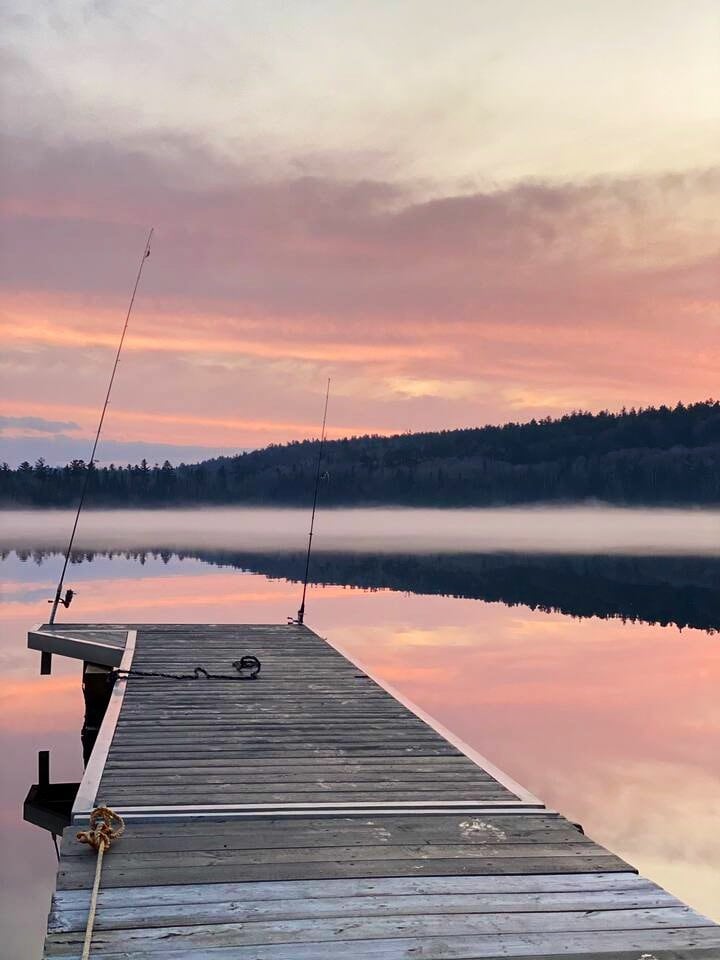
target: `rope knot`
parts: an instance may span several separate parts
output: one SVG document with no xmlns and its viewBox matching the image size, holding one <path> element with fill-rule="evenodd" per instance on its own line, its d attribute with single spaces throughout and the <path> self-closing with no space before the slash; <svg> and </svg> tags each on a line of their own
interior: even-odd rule
<svg viewBox="0 0 720 960">
<path fill-rule="evenodd" d="M 88 831 L 77 832 L 77 840 L 90 845 L 98 852 L 101 848 L 108 850 L 112 843 L 122 835 L 125 829 L 124 819 L 107 806 L 101 806 L 95 808 L 90 814 Z"/>
<path fill-rule="evenodd" d="M 242 679 L 255 679 L 258 675 L 261 669 L 261 663 L 259 659 L 252 655 L 246 655 L 237 660 L 233 661 L 232 665 L 241 676 Z M 242 673 L 246 670 L 250 672 L 246 676 Z"/>
<path fill-rule="evenodd" d="M 97 854 L 95 877 L 90 900 L 90 906 L 82 952 L 81 960 L 89 960 L 92 937 L 98 898 L 104 851 L 110 848 L 111 844 L 122 835 L 125 829 L 124 819 L 107 806 L 98 806 L 90 813 L 88 830 L 79 832 L 76 836 L 78 841 L 88 844 L 96 850 Z"/>
</svg>

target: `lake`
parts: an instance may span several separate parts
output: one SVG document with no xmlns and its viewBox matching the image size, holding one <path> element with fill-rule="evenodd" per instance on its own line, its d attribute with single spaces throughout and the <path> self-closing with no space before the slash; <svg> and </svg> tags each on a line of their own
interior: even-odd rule
<svg viewBox="0 0 720 960">
<path fill-rule="evenodd" d="M 587 833 L 701 911 L 720 921 L 720 550 L 720 514 L 712 511 L 626 510 L 589 507 L 464 511 L 366 510 L 327 511 L 318 517 L 305 622 L 401 691 L 551 806 L 582 825 Z M 88 512 L 83 516 L 66 584 L 78 591 L 71 611 L 58 617 L 77 621 L 194 622 L 283 622 L 298 609 L 308 521 L 305 511 L 193 510 Z M 71 520 L 67 512 L 4 512 L 0 543 L 3 586 L 0 697 L 3 768 L 0 803 L 3 957 L 39 957 L 56 866 L 50 834 L 22 821 L 22 804 L 29 785 L 37 780 L 37 750 L 50 749 L 53 781 L 77 781 L 82 773 L 80 664 L 55 657 L 52 677 L 39 677 L 39 656 L 26 649 L 26 629 L 47 617 Z"/>
</svg>

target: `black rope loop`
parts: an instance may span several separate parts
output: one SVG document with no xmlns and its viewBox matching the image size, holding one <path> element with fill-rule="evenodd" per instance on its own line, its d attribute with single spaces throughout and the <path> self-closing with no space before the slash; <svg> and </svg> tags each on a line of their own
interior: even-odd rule
<svg viewBox="0 0 720 960">
<path fill-rule="evenodd" d="M 250 671 L 247 677 L 242 677 L 245 679 L 255 679 L 261 671 L 261 663 L 259 659 L 253 655 L 244 655 L 238 660 L 232 661 L 232 666 L 240 673 L 245 670 Z"/>
<path fill-rule="evenodd" d="M 108 682 L 114 682 L 116 678 L 137 677 L 159 678 L 173 680 L 255 680 L 259 675 L 261 668 L 261 661 L 253 655 L 245 655 L 231 663 L 237 673 L 231 674 L 213 674 L 209 672 L 202 666 L 196 666 L 191 674 L 185 674 L 131 669 L 127 670 L 118 668 L 111 670 L 108 674 Z"/>
</svg>

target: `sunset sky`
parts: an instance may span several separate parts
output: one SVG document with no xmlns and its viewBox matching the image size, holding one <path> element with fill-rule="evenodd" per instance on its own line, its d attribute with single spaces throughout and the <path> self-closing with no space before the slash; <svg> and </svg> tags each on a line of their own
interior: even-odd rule
<svg viewBox="0 0 720 960">
<path fill-rule="evenodd" d="M 0 460 L 86 456 L 148 227 L 156 230 L 105 429 L 101 460 L 189 459 L 317 435 L 326 377 L 332 377 L 330 436 L 468 426 L 584 410 L 717 397 L 720 345 L 720 6 L 713 0 L 452 0 L 203 2 L 5 2 L 2 55 L 2 392 Z"/>
</svg>

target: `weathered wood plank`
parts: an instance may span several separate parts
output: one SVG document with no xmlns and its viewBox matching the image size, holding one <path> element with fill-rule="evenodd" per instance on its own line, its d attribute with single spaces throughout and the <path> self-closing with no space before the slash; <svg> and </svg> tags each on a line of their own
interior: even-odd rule
<svg viewBox="0 0 720 960">
<path fill-rule="evenodd" d="M 659 886 L 631 872 L 607 873 L 510 875 L 502 876 L 429 876 L 394 878 L 389 877 L 350 879 L 261 882 L 245 882 L 241 884 L 203 883 L 192 885 L 163 885 L 129 888 L 100 888 L 99 901 L 100 907 L 187 904 L 199 904 L 240 899 L 245 902 L 299 899 L 322 899 L 326 897 L 361 898 L 368 896 L 396 896 L 422 895 L 429 896 L 552 895 L 556 893 L 585 894 L 624 892 L 643 892 L 666 893 Z M 58 909 L 88 909 L 90 889 L 56 890 L 53 900 Z"/>
<path fill-rule="evenodd" d="M 544 873 L 555 871 L 560 873 L 617 872 L 629 868 L 617 856 L 606 855 L 511 858 L 491 858 L 486 856 L 470 859 L 394 860 L 386 858 L 376 861 L 321 861 L 317 862 L 249 865 L 236 863 L 207 865 L 202 873 L 207 882 L 243 882 L 247 880 L 292 880 L 376 877 L 396 877 L 424 875 L 496 875 Z M 196 867 L 181 868 L 169 865 L 165 867 L 154 866 L 150 869 L 127 869 L 117 865 L 103 880 L 106 886 L 137 886 L 196 883 L 199 874 Z M 77 889 L 88 886 L 89 870 L 70 870 L 63 864 L 58 873 L 58 886 L 62 889 Z"/>
<path fill-rule="evenodd" d="M 285 789 L 298 793 L 316 793 L 331 789 L 340 792 L 367 791 L 385 793 L 400 792 L 407 796 L 409 788 L 419 795 L 425 792 L 438 793 L 461 798 L 472 793 L 472 797 L 499 798 L 509 799 L 506 792 L 491 786 L 485 787 L 478 782 L 461 780 L 449 783 L 400 779 L 396 781 L 374 781 L 368 777 L 354 782 L 321 777 L 312 781 L 289 780 L 282 783 L 278 779 L 258 782 L 236 777 L 223 778 L 218 776 L 205 778 L 197 774 L 182 778 L 173 777 L 167 778 L 138 779 L 127 781 L 120 777 L 106 777 L 104 782 L 107 787 L 114 786 L 119 790 L 150 791 L 162 791 L 164 796 L 168 796 L 168 787 L 185 785 L 204 790 L 206 795 L 208 786 L 219 793 L 224 788 L 247 795 L 268 793 Z"/>
<path fill-rule="evenodd" d="M 246 791 L 240 786 L 218 786 L 209 793 L 207 786 L 186 784 L 174 787 L 171 793 L 159 788 L 155 790 L 139 788 L 113 789 L 107 786 L 103 787 L 103 800 L 122 808 L 138 804 L 145 806 L 165 806 L 171 799 L 174 804 L 199 805 L 210 802 L 216 805 L 252 802 L 282 804 L 307 803 L 325 803 L 330 795 L 339 800 L 358 803 L 374 802 L 384 798 L 394 803 L 410 796 L 430 803 L 434 801 L 443 803 L 465 798 L 481 807 L 483 803 L 502 801 L 502 794 L 474 791 L 469 788 L 461 792 L 436 789 L 419 792 L 415 790 L 385 790 L 379 789 L 337 790 L 329 783 L 324 791 L 316 787 L 313 791 Z"/>
<path fill-rule="evenodd" d="M 124 928 L 120 930 L 99 930 L 93 939 L 96 950 L 110 952 L 112 948 L 145 950 L 155 945 L 160 949 L 182 936 L 184 949 L 202 949 L 236 946 L 287 944 L 334 942 L 352 942 L 395 937 L 436 938 L 445 936 L 451 922 L 454 936 L 473 936 L 478 937 L 546 933 L 620 932 L 651 929 L 655 933 L 662 929 L 706 927 L 707 921 L 687 907 L 658 907 L 646 909 L 540 912 L 477 914 L 410 914 L 402 916 L 348 916 L 328 919 L 320 917 L 266 921 L 262 920 L 172 927 Z M 57 956 L 63 956 L 63 950 L 75 952 L 77 936 L 71 933 L 54 935 Z"/>
<path fill-rule="evenodd" d="M 543 813 L 529 814 L 522 810 L 515 814 L 503 813 L 479 817 L 445 810 L 443 814 L 430 818 L 419 815 L 406 815 L 398 818 L 366 814 L 350 818 L 337 813 L 331 822 L 319 820 L 313 811 L 305 811 L 301 818 L 291 822 L 283 818 L 273 817 L 250 825 L 228 817 L 216 819 L 210 828 L 205 822 L 184 822 L 181 828 L 172 823 L 148 821 L 130 824 L 124 836 L 123 850 L 136 840 L 141 843 L 156 837 L 182 841 L 184 837 L 207 837 L 210 832 L 228 842 L 237 842 L 250 847 L 260 844 L 292 845 L 292 839 L 307 838 L 311 845 L 322 845 L 338 835 L 360 843 L 377 842 L 378 837 L 428 843 L 447 838 L 469 844 L 501 841 L 513 843 L 526 837 L 549 836 L 557 840 L 590 841 L 564 818 Z M 65 830 L 63 848 L 66 853 L 87 848 L 75 841 L 75 827 Z"/>
<path fill-rule="evenodd" d="M 162 728 L 155 725 L 144 731 L 136 732 L 121 729 L 116 731 L 116 749 L 137 744 L 143 746 L 161 746 L 174 743 L 186 744 L 194 742 L 198 744 L 197 750 L 207 742 L 211 744 L 222 738 L 229 743 L 236 741 L 265 744 L 269 742 L 286 744 L 311 742 L 316 743 L 368 743 L 377 745 L 379 735 L 387 735 L 388 729 L 392 729 L 391 737 L 398 742 L 421 743 L 426 742 L 446 746 L 439 735 L 416 729 L 379 728 L 365 724 L 361 726 L 350 724 L 346 728 L 308 727 L 294 726 L 291 731 L 281 725 L 276 731 L 265 728 L 253 729 L 233 725 L 215 730 L 210 726 L 203 729 L 190 728 Z"/>
<path fill-rule="evenodd" d="M 352 945 L 352 960 L 453 960 L 499 960 L 510 957 L 523 957 L 527 960 L 585 960 L 590 957 L 612 960 L 647 960 L 637 953 L 652 951 L 650 960 L 717 960 L 720 935 L 717 927 L 695 928 L 689 936 L 687 929 L 562 933 L 547 932 L 515 935 L 461 936 L 445 935 L 430 940 L 426 937 L 410 938 L 374 939 Z M 339 955 L 349 955 L 339 936 L 334 942 L 293 944 L 289 955 L 287 944 L 241 947 L 185 948 L 174 943 L 162 952 L 141 950 L 95 951 L 92 960 L 150 960 L 159 956 L 167 960 L 290 960 L 337 960 Z M 52 956 L 63 956 L 70 960 L 80 960 L 78 950 L 61 954 L 53 952 Z"/>
<path fill-rule="evenodd" d="M 591 894 L 579 893 L 480 895 L 476 894 L 379 896 L 310 898 L 246 903 L 238 891 L 233 899 L 194 905 L 190 912 L 185 904 L 103 907 L 97 923 L 97 929 L 116 930 L 232 922 L 271 921 L 295 919 L 319 919 L 384 916 L 502 914 L 515 913 L 632 910 L 676 906 L 675 898 L 664 891 L 649 889 L 641 892 L 624 890 Z M 53 933 L 84 931 L 88 913 L 86 909 L 51 911 L 48 929 Z"/>
<path fill-rule="evenodd" d="M 123 838 L 122 851 L 117 851 L 118 857 L 137 851 L 147 853 L 170 850 L 214 850 L 311 848 L 316 851 L 339 846 L 366 846 L 370 843 L 384 847 L 411 842 L 425 846 L 460 842 L 469 850 L 479 847 L 486 851 L 502 842 L 503 846 L 515 847 L 519 844 L 570 844 L 584 848 L 595 845 L 565 821 L 526 817 L 516 825 L 506 818 L 498 818 L 499 823 L 478 817 L 434 818 L 419 817 L 394 819 L 387 817 L 379 822 L 348 819 L 335 819 L 328 821 L 299 821 L 275 820 L 254 822 L 251 829 L 237 830 L 237 822 L 214 821 L 212 831 L 203 823 L 183 824 L 181 829 L 169 824 L 158 824 L 151 830 L 139 830 L 134 823 Z M 77 843 L 71 834 L 63 844 L 63 857 L 67 859 L 91 856 L 85 845 Z M 411 820 L 422 821 L 422 830 L 409 828 Z"/>
<path fill-rule="evenodd" d="M 249 772 L 243 763 L 219 768 L 211 772 L 205 767 L 191 767 L 180 770 L 153 770 L 150 766 L 144 770 L 131 769 L 105 772 L 105 782 L 114 781 L 124 785 L 170 784 L 176 781 L 190 782 L 198 780 L 204 783 L 245 783 L 248 788 L 255 787 L 262 790 L 266 784 L 291 783 L 299 788 L 303 785 L 315 786 L 320 781 L 331 779 L 338 788 L 347 783 L 352 786 L 362 783 L 374 783 L 380 788 L 386 785 L 417 784 L 417 790 L 422 789 L 424 785 L 453 787 L 470 784 L 492 786 L 497 782 L 485 776 L 459 771 L 455 773 L 410 770 L 398 772 L 393 780 L 382 780 L 383 768 L 379 771 L 366 770 L 351 764 L 335 769 L 317 769 L 298 774 L 281 769 L 273 773 Z"/>
<path fill-rule="evenodd" d="M 360 769 L 377 773 L 387 769 L 387 762 L 385 757 L 332 758 L 310 757 L 306 758 L 260 757 L 245 760 L 241 765 L 234 762 L 225 762 L 221 759 L 204 756 L 197 756 L 189 767 L 232 766 L 236 769 L 241 768 L 249 772 L 265 770 L 275 771 L 285 769 L 291 772 L 310 770 L 317 768 L 347 770 Z M 393 759 L 392 766 L 393 771 L 403 771 L 407 769 L 435 772 L 443 769 L 454 772 L 463 772 L 472 766 L 466 757 L 459 755 L 397 757 Z M 145 766 L 151 769 L 178 769 L 173 759 L 135 757 L 127 758 L 114 757 L 111 753 L 106 764 L 106 770 L 136 770 Z"/>
<path fill-rule="evenodd" d="M 394 861 L 409 860 L 415 861 L 476 859 L 480 856 L 490 859 L 565 858 L 591 855 L 599 849 L 590 841 L 573 843 L 568 841 L 561 843 L 494 843 L 478 844 L 460 843 L 367 845 L 308 847 L 298 846 L 238 848 L 233 849 L 221 848 L 212 850 L 176 849 L 174 844 L 166 844 L 164 850 L 147 852 L 123 852 L 121 856 L 109 857 L 104 862 L 103 873 L 109 877 L 114 871 L 148 869 L 168 866 L 170 860 L 177 869 L 197 867 L 202 870 L 232 864 L 262 865 L 266 864 L 313 863 L 320 859 L 328 859 L 338 864 L 348 861 L 355 863 L 378 860 L 384 857 Z M 65 870 L 69 872 L 76 864 L 69 858 L 65 859 Z M 93 852 L 81 858 L 94 864 Z"/>
</svg>

